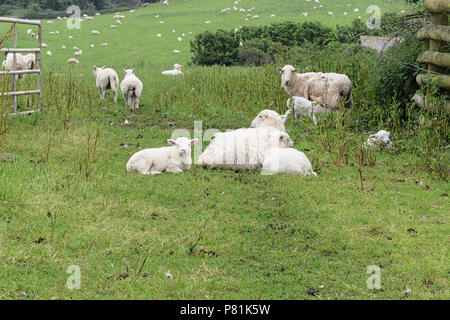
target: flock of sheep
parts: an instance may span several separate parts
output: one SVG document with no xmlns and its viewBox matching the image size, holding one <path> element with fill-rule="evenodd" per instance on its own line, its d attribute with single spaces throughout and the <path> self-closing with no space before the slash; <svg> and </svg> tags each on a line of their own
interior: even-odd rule
<svg viewBox="0 0 450 320">
<path fill-rule="evenodd" d="M 270 174 L 281 173 L 293 175 L 301 174 L 317 176 L 305 154 L 293 148 L 294 144 L 285 129 L 285 123 L 290 114 L 309 116 L 317 125 L 317 120 L 315 116 L 321 113 L 335 111 L 341 105 L 350 108 L 352 104 L 352 83 L 346 75 L 334 73 L 299 73 L 297 69 L 290 65 L 278 69 L 281 73 L 281 83 L 287 93 L 292 96 L 288 100 L 288 109 L 283 116 L 272 110 L 262 110 L 251 123 L 250 128 L 246 128 L 216 133 L 208 147 L 199 156 L 197 164 L 201 167 L 208 169 L 218 168 L 222 169 L 245 170 L 261 168 L 261 174 Z M 129 160 L 126 166 L 127 172 L 136 171 L 142 174 L 160 174 L 166 172 L 179 173 L 190 169 L 192 164 L 191 153 L 191 145 L 199 140 L 182 137 L 175 140 L 171 139 L 167 140 L 171 147 L 144 149 L 134 154 Z M 391 148 L 392 144 L 389 138 L 390 133 L 382 130 L 377 133 L 370 135 L 364 146 L 370 148 L 381 145 Z"/>
</svg>

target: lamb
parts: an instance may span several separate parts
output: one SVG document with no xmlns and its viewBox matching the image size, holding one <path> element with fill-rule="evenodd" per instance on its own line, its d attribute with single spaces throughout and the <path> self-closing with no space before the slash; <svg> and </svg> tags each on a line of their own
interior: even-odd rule
<svg viewBox="0 0 450 320">
<path fill-rule="evenodd" d="M 27 70 L 28 68 L 28 62 L 26 58 L 21 54 L 20 53 L 16 53 L 16 68 L 14 68 L 14 53 L 6 53 L 6 58 L 3 62 L 3 66 L 6 71 L 14 71 Z M 24 75 L 20 74 L 16 76 L 20 79 L 22 79 Z"/>
<path fill-rule="evenodd" d="M 315 102 L 314 103 L 302 97 L 295 96 L 288 99 L 287 102 L 287 107 L 294 110 L 294 117 L 296 121 L 299 115 L 303 116 L 308 117 L 312 120 L 315 125 L 317 125 L 317 121 L 315 115 L 331 111 L 331 110 L 323 107 Z"/>
<path fill-rule="evenodd" d="M 277 129 L 281 131 L 286 131 L 284 124 L 286 122 L 287 118 L 287 117 L 280 116 L 276 111 L 270 110 L 265 109 L 260 112 L 251 123 L 250 127 L 252 128 L 267 127 L 271 127 Z"/>
<path fill-rule="evenodd" d="M 160 174 L 164 172 L 179 173 L 190 169 L 192 163 L 191 154 L 191 145 L 196 143 L 198 139 L 191 139 L 184 137 L 180 137 L 175 140 L 169 139 L 166 141 L 172 146 L 168 147 L 145 149 L 137 152 L 130 158 L 126 165 L 126 170 L 129 172 L 136 171 L 142 174 L 148 175 Z"/>
<path fill-rule="evenodd" d="M 174 69 L 172 70 L 167 70 L 162 72 L 161 74 L 164 75 L 176 76 L 177 75 L 183 75 L 183 72 L 181 70 L 182 65 L 178 64 L 174 64 Z"/>
<path fill-rule="evenodd" d="M 47 51 L 46 55 L 48 56 L 52 56 L 52 55 L 51 51 Z"/>
<path fill-rule="evenodd" d="M 142 93 L 143 85 L 141 81 L 135 75 L 135 69 L 126 69 L 128 70 L 123 69 L 125 76 L 120 85 L 127 108 L 128 107 L 133 111 L 137 111 L 139 108 L 139 99 Z"/>
<path fill-rule="evenodd" d="M 121 21 L 119 19 L 118 21 L 117 19 L 116 24 L 121 25 Z"/>
<path fill-rule="evenodd" d="M 228 132 L 215 133 L 213 140 L 200 156 L 198 159 L 199 166 L 209 169 L 216 168 L 239 170 L 248 170 L 262 167 L 265 153 L 270 147 L 288 148 L 293 146 L 293 142 L 287 133 L 270 127 L 262 127 L 258 128 L 243 128 Z"/>
<path fill-rule="evenodd" d="M 75 64 L 79 64 L 79 61 L 77 59 L 73 58 L 70 58 L 65 62 Z"/>
<path fill-rule="evenodd" d="M 82 54 L 82 50 L 80 50 L 75 52 L 74 51 L 74 55 L 77 57 L 81 56 Z"/>
<path fill-rule="evenodd" d="M 41 43 L 41 48 L 46 48 L 49 46 L 45 43 Z"/>
<path fill-rule="evenodd" d="M 365 149 L 366 148 L 373 148 L 377 146 L 384 146 L 391 150 L 392 146 L 392 143 L 390 139 L 390 132 L 388 132 L 384 130 L 380 130 L 375 134 L 371 134 L 367 140 L 364 144 Z"/>
<path fill-rule="evenodd" d="M 100 33 L 100 32 L 96 30 L 92 30 L 91 33 L 93 35 L 99 35 Z"/>
<path fill-rule="evenodd" d="M 103 43 L 100 45 L 104 47 L 108 46 L 108 43 Z"/>
<path fill-rule="evenodd" d="M 299 74 L 297 69 L 290 65 L 286 65 L 282 68 L 276 69 L 282 74 L 281 79 L 282 86 L 290 96 L 297 96 L 305 98 L 310 101 L 314 101 L 323 106 L 326 106 L 333 110 L 337 109 L 340 102 L 344 99 L 347 108 L 352 106 L 352 83 L 348 77 L 343 74 L 331 73 L 311 72 Z"/>
<path fill-rule="evenodd" d="M 313 170 L 310 162 L 304 153 L 297 150 L 293 148 L 271 148 L 266 151 L 264 156 L 264 160 L 261 172 L 262 175 L 272 175 L 278 173 L 283 173 L 289 175 L 296 175 L 300 174 L 307 175 L 311 175 L 318 176 Z"/>
<path fill-rule="evenodd" d="M 106 95 L 106 91 L 110 88 L 114 94 L 114 103 L 117 103 L 117 99 L 119 83 L 119 78 L 117 74 L 113 69 L 109 68 L 105 68 L 105 66 L 101 67 L 96 67 L 94 64 L 93 68 L 94 76 L 96 80 L 96 87 L 101 89 L 101 98 L 104 99 Z"/>
<path fill-rule="evenodd" d="M 173 52 L 173 54 L 180 54 L 181 53 L 180 50 L 175 49 L 171 52 Z"/>
</svg>

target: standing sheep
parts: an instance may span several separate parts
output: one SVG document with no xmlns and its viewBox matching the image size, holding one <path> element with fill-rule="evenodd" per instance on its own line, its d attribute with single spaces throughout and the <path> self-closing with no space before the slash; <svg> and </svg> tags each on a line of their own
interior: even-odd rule
<svg viewBox="0 0 450 320">
<path fill-rule="evenodd" d="M 27 70 L 28 68 L 28 62 L 22 54 L 18 53 L 15 54 L 16 56 L 16 68 L 14 68 L 14 57 L 14 53 L 7 53 L 6 56 L 5 60 L 3 62 L 3 66 L 6 72 L 7 71 L 14 71 Z M 18 79 L 22 79 L 24 75 L 20 74 L 21 75 L 17 75 Z"/>
<path fill-rule="evenodd" d="M 260 112 L 251 123 L 250 127 L 252 128 L 265 127 L 271 127 L 277 129 L 281 131 L 286 131 L 285 127 L 284 125 L 287 119 L 288 113 L 284 116 L 280 116 L 276 111 L 266 109 Z"/>
<path fill-rule="evenodd" d="M 318 176 L 312 169 L 312 165 L 304 153 L 297 150 L 293 148 L 270 148 L 265 154 L 261 174 L 266 175 L 270 175 L 278 173 L 283 173 L 289 175 L 296 175 L 300 174 L 307 175 L 313 174 L 311 175 Z"/>
<path fill-rule="evenodd" d="M 179 173 L 190 169 L 192 163 L 191 154 L 191 145 L 196 143 L 199 139 L 189 139 L 185 137 L 181 137 L 175 140 L 169 139 L 166 141 L 172 146 L 168 147 L 145 149 L 137 152 L 131 157 L 127 163 L 126 168 L 128 172 L 136 171 L 142 174 L 160 174 L 164 172 Z"/>
<path fill-rule="evenodd" d="M 202 167 L 210 169 L 217 168 L 239 170 L 246 170 L 260 168 L 263 164 L 265 152 L 271 147 L 288 148 L 293 146 L 293 142 L 287 133 L 270 127 L 262 127 L 258 128 L 243 128 L 228 132 L 223 132 L 215 134 L 213 140 L 200 156 L 197 163 Z"/>
<path fill-rule="evenodd" d="M 303 116 L 308 117 L 312 120 L 315 125 L 317 125 L 317 121 L 315 115 L 331 111 L 314 102 L 314 103 L 302 97 L 294 96 L 287 100 L 287 107 L 294 110 L 294 117 L 296 121 L 299 115 Z"/>
<path fill-rule="evenodd" d="M 384 130 L 380 130 L 375 134 L 371 134 L 367 140 L 364 144 L 365 149 L 366 148 L 374 148 L 377 146 L 384 146 L 391 150 L 392 146 L 392 143 L 390 139 L 390 132 Z"/>
<path fill-rule="evenodd" d="M 281 79 L 281 83 L 283 87 L 289 95 L 302 97 L 311 101 L 315 101 L 321 105 L 326 106 L 332 109 L 337 109 L 340 102 L 344 99 L 347 107 L 352 107 L 352 83 L 348 77 L 345 74 L 313 72 L 303 73 L 298 73 L 299 70 L 290 65 L 287 65 L 282 68 L 276 69 L 282 74 Z"/>
<path fill-rule="evenodd" d="M 143 84 L 135 74 L 135 69 L 123 69 L 125 76 L 120 85 L 127 108 L 128 107 L 133 111 L 139 110 L 139 99 L 141 95 L 143 87 Z"/>
<path fill-rule="evenodd" d="M 96 87 L 101 90 L 101 98 L 104 99 L 106 95 L 106 91 L 110 88 L 114 94 L 114 103 L 117 103 L 117 99 L 119 83 L 119 78 L 116 71 L 110 68 L 105 68 L 105 66 L 101 67 L 96 67 L 95 64 L 93 68 L 94 74 L 96 81 Z"/>
</svg>

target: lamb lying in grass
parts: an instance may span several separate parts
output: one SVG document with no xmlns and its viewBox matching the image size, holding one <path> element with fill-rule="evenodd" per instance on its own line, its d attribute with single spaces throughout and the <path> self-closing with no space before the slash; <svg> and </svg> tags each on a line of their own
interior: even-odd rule
<svg viewBox="0 0 450 320">
<path fill-rule="evenodd" d="M 390 132 L 388 132 L 384 130 L 380 130 L 375 134 L 371 134 L 367 140 L 364 144 L 365 149 L 366 148 L 373 148 L 377 146 L 381 146 L 386 147 L 389 149 L 393 148 L 392 147 L 392 143 L 390 139 Z"/>
<path fill-rule="evenodd" d="M 182 73 L 181 68 L 182 66 L 179 64 L 174 64 L 174 69 L 172 70 L 167 70 L 162 72 L 161 74 L 164 75 L 176 76 L 177 75 L 183 75 L 183 71 Z"/>
<path fill-rule="evenodd" d="M 172 147 L 166 147 L 147 149 L 142 150 L 134 154 L 127 163 L 126 168 L 127 172 L 136 171 L 142 174 L 160 174 L 164 172 L 179 173 L 190 169 L 192 163 L 191 154 L 191 145 L 196 143 L 199 139 L 189 139 L 185 137 L 181 137 L 175 140 L 171 139 L 166 140 Z"/>
<path fill-rule="evenodd" d="M 259 128 L 243 128 L 233 131 L 217 133 L 210 144 L 199 157 L 198 162 L 199 165 L 208 169 L 217 168 L 239 170 L 246 170 L 260 168 L 263 164 L 265 152 L 271 147 L 288 148 L 293 146 L 293 142 L 287 133 L 270 127 L 261 127 Z"/>
<path fill-rule="evenodd" d="M 316 102 L 312 102 L 302 97 L 294 96 L 287 100 L 287 107 L 294 110 L 294 117 L 296 121 L 299 115 L 302 116 L 308 117 L 312 120 L 315 125 L 317 125 L 317 121 L 315 115 L 332 111 L 320 105 Z"/>
<path fill-rule="evenodd" d="M 280 115 L 275 111 L 266 109 L 266 110 L 261 111 L 251 123 L 250 127 L 252 128 L 265 127 L 270 127 L 275 128 L 281 131 L 286 131 L 285 127 L 284 125 L 286 121 L 288 116 L 291 113 L 287 112 L 284 116 Z"/>
<path fill-rule="evenodd" d="M 121 83 L 120 87 L 127 107 L 131 108 L 131 111 L 137 111 L 139 108 L 139 99 L 141 95 L 143 87 L 142 83 L 135 75 L 135 69 L 126 69 L 128 70 L 122 69 L 125 73 L 125 77 Z"/>
<path fill-rule="evenodd" d="M 96 80 L 96 84 L 97 88 L 101 89 L 101 98 L 104 99 L 106 95 L 106 91 L 110 88 L 114 94 L 114 102 L 117 103 L 117 99 L 119 83 L 119 78 L 115 70 L 109 68 L 105 68 L 105 66 L 101 67 L 96 67 L 95 64 L 93 68 L 94 72 L 94 76 Z"/>
<path fill-rule="evenodd" d="M 299 174 L 308 175 L 313 174 L 311 175 L 318 176 L 313 170 L 310 162 L 304 153 L 297 150 L 293 148 L 270 148 L 265 154 L 261 174 L 266 175 L 270 175 L 278 173 L 282 173 L 290 175 L 295 175 Z"/>
</svg>

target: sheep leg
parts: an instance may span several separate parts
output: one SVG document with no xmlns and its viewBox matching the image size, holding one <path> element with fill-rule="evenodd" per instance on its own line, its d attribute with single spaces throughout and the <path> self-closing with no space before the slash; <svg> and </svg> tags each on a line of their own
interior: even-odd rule
<svg viewBox="0 0 450 320">
<path fill-rule="evenodd" d="M 106 94 L 106 90 L 105 89 L 101 89 L 102 93 L 101 91 L 101 99 L 105 99 Z"/>
<path fill-rule="evenodd" d="M 139 97 L 135 97 L 135 102 L 134 100 L 135 105 L 135 109 L 136 111 L 139 110 Z"/>
<path fill-rule="evenodd" d="M 171 173 L 180 173 L 184 171 L 182 170 L 181 169 L 177 167 L 177 168 L 169 169 L 165 170 L 168 172 Z"/>
<path fill-rule="evenodd" d="M 118 104 L 117 103 L 118 93 L 117 89 L 114 94 L 114 103 Z"/>
</svg>

